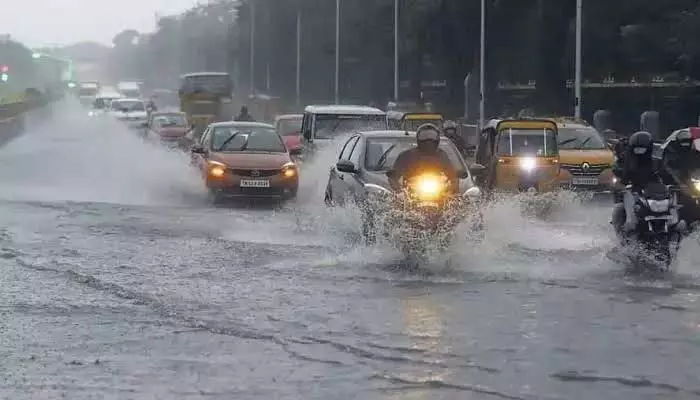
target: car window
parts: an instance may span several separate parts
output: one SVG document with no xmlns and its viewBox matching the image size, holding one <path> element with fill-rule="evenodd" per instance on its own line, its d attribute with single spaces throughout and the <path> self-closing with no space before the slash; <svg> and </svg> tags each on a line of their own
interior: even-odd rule
<svg viewBox="0 0 700 400">
<path fill-rule="evenodd" d="M 415 138 L 411 137 L 388 137 L 386 138 L 373 138 L 367 139 L 365 149 L 365 168 L 370 171 L 387 171 L 392 168 L 398 156 L 403 152 L 416 146 Z M 465 171 L 466 169 L 463 160 L 454 146 L 448 141 L 441 141 L 438 147 L 446 153 L 452 165 L 459 171 Z"/>
<path fill-rule="evenodd" d="M 209 138 L 210 128 L 207 128 L 203 133 L 201 137 L 200 138 L 200 144 L 205 148 L 210 148 L 209 144 Z"/>
<path fill-rule="evenodd" d="M 362 146 L 360 145 L 359 144 L 359 136 L 358 138 L 353 145 L 353 147 L 349 156 L 349 160 L 356 166 L 360 166 L 361 163 L 360 156 Z"/>
<path fill-rule="evenodd" d="M 560 150 L 602 150 L 607 148 L 606 143 L 597 130 L 591 127 L 563 127 L 558 129 L 558 144 Z"/>
<path fill-rule="evenodd" d="M 186 121 L 183 115 L 175 114 L 169 114 L 167 115 L 159 115 L 154 118 L 154 120 L 164 127 L 177 127 L 181 128 L 186 126 Z"/>
<path fill-rule="evenodd" d="M 336 137 L 352 132 L 367 130 L 383 130 L 387 128 L 387 121 L 385 115 L 368 115 L 346 114 L 318 114 L 316 117 L 314 137 L 318 139 L 330 139 Z"/>
<path fill-rule="evenodd" d="M 354 143 L 360 138 L 357 136 L 353 136 L 347 141 L 343 147 L 343 148 L 339 155 L 339 160 L 349 160 L 350 153 L 354 145 Z"/>
<path fill-rule="evenodd" d="M 142 101 L 138 101 L 120 100 L 116 100 L 111 102 L 111 108 L 114 110 L 120 110 L 125 109 L 131 111 L 145 111 L 145 107 Z"/>
<path fill-rule="evenodd" d="M 283 141 L 273 128 L 261 127 L 245 127 L 227 126 L 213 128 L 210 134 L 212 142 L 212 150 L 219 152 L 276 152 L 283 153 L 287 151 Z"/>
<path fill-rule="evenodd" d="M 282 119 L 278 121 L 277 130 L 280 135 L 286 136 L 290 136 L 297 135 L 301 132 L 302 120 L 300 119 Z"/>
</svg>

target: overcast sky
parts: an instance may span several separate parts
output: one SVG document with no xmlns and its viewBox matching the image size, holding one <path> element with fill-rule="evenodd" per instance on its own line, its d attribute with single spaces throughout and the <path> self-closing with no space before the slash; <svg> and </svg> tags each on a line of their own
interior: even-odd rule
<svg viewBox="0 0 700 400">
<path fill-rule="evenodd" d="M 197 0 L 0 0 L 4 6 L 0 16 L 0 34 L 10 34 L 14 39 L 32 47 L 70 44 L 79 41 L 95 41 L 110 45 L 113 37 L 122 30 L 130 28 L 145 32 L 152 31 L 155 25 L 155 13 L 170 14 L 185 10 L 196 4 Z"/>
</svg>

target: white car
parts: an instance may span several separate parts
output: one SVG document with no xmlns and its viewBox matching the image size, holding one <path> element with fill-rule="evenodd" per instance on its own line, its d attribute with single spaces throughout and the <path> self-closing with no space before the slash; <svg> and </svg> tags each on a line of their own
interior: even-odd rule
<svg viewBox="0 0 700 400">
<path fill-rule="evenodd" d="M 132 128 L 139 129 L 143 129 L 144 125 L 147 121 L 148 117 L 148 113 L 146 109 L 146 105 L 142 100 L 133 98 L 121 98 L 111 101 L 109 114 L 117 119 L 126 123 Z"/>
</svg>

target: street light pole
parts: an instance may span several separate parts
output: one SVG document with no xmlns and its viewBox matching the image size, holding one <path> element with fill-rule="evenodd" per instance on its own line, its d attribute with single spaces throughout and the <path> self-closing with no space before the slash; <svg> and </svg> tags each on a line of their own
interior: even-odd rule
<svg viewBox="0 0 700 400">
<path fill-rule="evenodd" d="M 394 3 L 394 101 L 398 103 L 399 97 L 399 0 L 395 0 Z"/>
<path fill-rule="evenodd" d="M 483 129 L 485 125 L 485 56 L 486 16 L 486 0 L 481 0 L 481 23 L 480 46 L 480 93 L 479 116 L 479 130 Z"/>
<path fill-rule="evenodd" d="M 339 79 L 340 57 L 340 0 L 336 0 L 336 20 L 335 43 L 336 47 L 335 58 L 335 104 L 339 104 Z"/>
<path fill-rule="evenodd" d="M 301 8 L 300 5 L 297 11 L 296 32 L 296 105 L 300 107 L 300 97 L 301 61 L 301 54 L 302 26 L 302 15 Z"/>
<path fill-rule="evenodd" d="M 256 15 L 255 2 L 251 0 L 250 4 L 251 16 L 250 51 L 250 90 L 251 94 L 255 94 L 255 25 Z"/>
<path fill-rule="evenodd" d="M 582 59 L 582 0 L 576 0 L 576 49 L 575 72 L 575 118 L 581 118 L 582 98 L 581 88 L 582 72 L 582 65 L 581 67 Z"/>
</svg>

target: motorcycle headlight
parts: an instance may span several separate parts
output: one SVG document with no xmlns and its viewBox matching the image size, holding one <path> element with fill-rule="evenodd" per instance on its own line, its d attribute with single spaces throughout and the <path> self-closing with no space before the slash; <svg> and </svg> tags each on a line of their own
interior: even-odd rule
<svg viewBox="0 0 700 400">
<path fill-rule="evenodd" d="M 651 211 L 656 213 L 661 212 L 667 212 L 670 206 L 670 201 L 667 199 L 664 200 L 648 200 L 647 203 Z"/>
<path fill-rule="evenodd" d="M 208 162 L 209 168 L 209 175 L 216 178 L 220 178 L 220 177 L 224 176 L 225 172 L 226 172 L 226 168 L 225 164 L 214 161 L 210 161 Z"/>
<path fill-rule="evenodd" d="M 533 157 L 524 157 L 526 158 L 521 158 L 519 162 L 520 168 L 528 172 L 533 171 L 536 167 L 536 159 Z"/>
<path fill-rule="evenodd" d="M 415 179 L 412 185 L 412 189 L 419 200 L 429 201 L 439 199 L 443 194 L 446 188 L 446 183 L 444 177 L 433 175 L 421 175 Z"/>
</svg>

